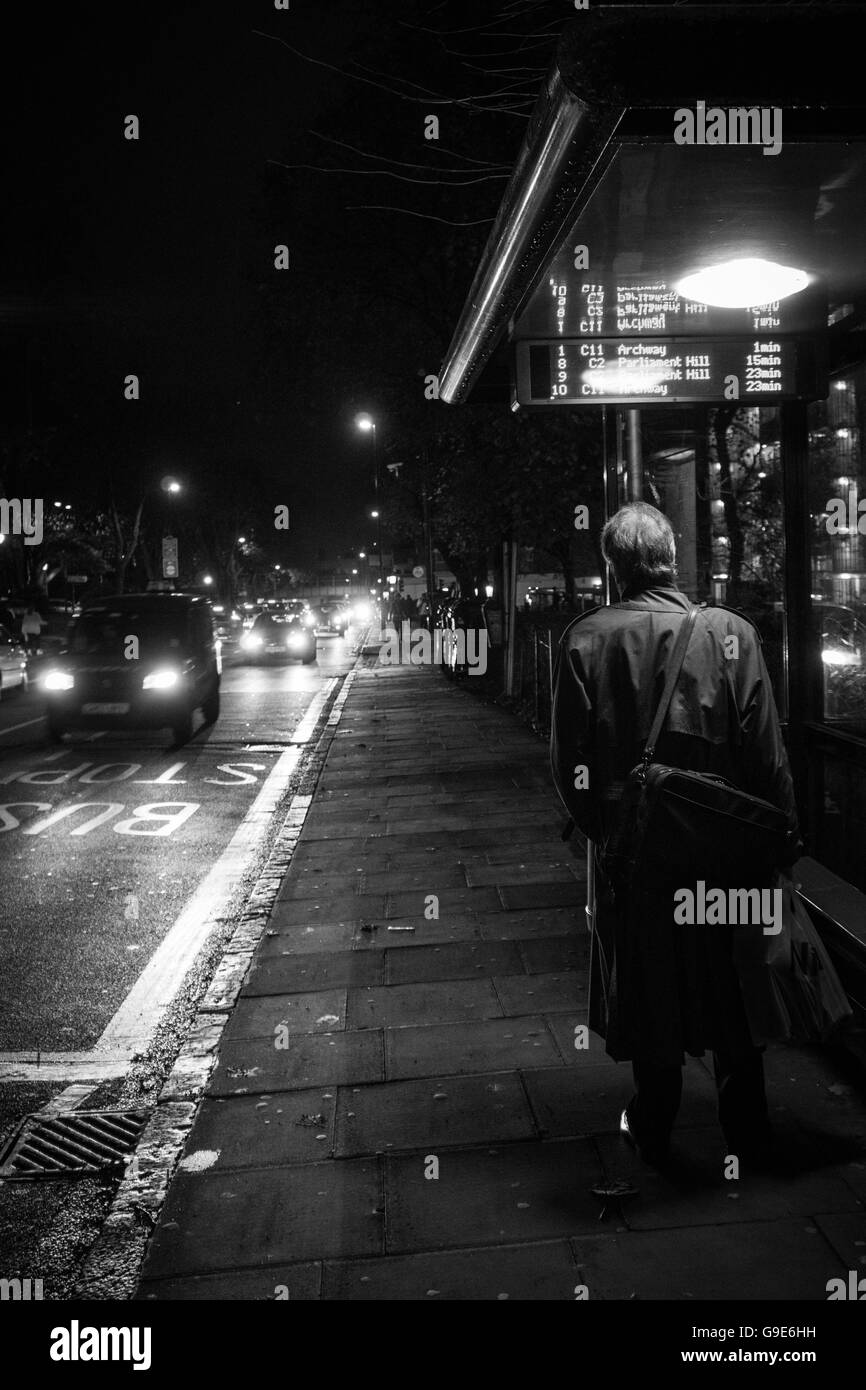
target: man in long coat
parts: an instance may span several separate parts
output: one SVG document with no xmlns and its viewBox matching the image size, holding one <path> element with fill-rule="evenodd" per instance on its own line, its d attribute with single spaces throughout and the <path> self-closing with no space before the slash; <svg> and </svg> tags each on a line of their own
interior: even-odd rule
<svg viewBox="0 0 866 1390">
<path fill-rule="evenodd" d="M 683 1056 L 713 1051 L 721 1122 L 729 1152 L 759 1161 L 770 1145 L 761 1042 L 774 1035 L 769 978 L 760 959 L 767 938 L 756 938 L 758 957 L 736 962 L 731 926 L 676 925 L 670 893 L 653 895 L 639 884 L 626 903 L 614 902 L 600 854 L 615 824 L 623 782 L 642 756 L 680 627 L 692 604 L 675 584 L 675 539 L 666 517 L 647 503 L 625 505 L 603 528 L 602 547 L 622 600 L 578 618 L 562 635 L 555 674 L 551 746 L 552 773 L 561 798 L 577 826 L 594 843 L 596 896 L 589 1021 L 615 1060 L 632 1060 L 636 1095 L 621 1117 L 620 1128 L 648 1163 L 664 1162 L 681 1097 Z M 796 842 L 797 819 L 792 781 L 760 638 L 749 620 L 725 607 L 700 611 L 656 751 L 657 762 L 719 775 L 785 811 Z M 747 1017 L 740 981 L 747 983 L 750 1002 L 766 987 L 765 1014 L 771 1019 L 762 1038 Z"/>
</svg>

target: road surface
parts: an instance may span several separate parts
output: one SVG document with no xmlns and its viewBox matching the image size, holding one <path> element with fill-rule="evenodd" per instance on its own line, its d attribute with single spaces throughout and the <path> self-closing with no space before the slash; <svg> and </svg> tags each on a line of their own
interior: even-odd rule
<svg viewBox="0 0 866 1390">
<path fill-rule="evenodd" d="M 201 729 L 186 747 L 173 749 L 170 732 L 102 732 L 77 736 L 60 748 L 48 743 L 38 690 L 0 703 L 0 1083 L 9 1078 L 9 1065 L 39 1058 L 41 1077 L 63 1080 L 60 1054 L 85 1055 L 101 1047 L 118 1056 L 143 1049 L 154 1019 L 124 1007 L 164 941 L 161 987 L 165 994 L 166 957 L 172 974 L 196 943 L 188 916 L 227 915 L 240 870 L 249 881 L 263 853 L 271 810 L 286 796 L 301 750 L 297 731 L 353 661 L 349 641 L 321 636 L 315 665 L 248 666 L 227 655 L 222 680 L 222 715 L 215 726 Z"/>
</svg>

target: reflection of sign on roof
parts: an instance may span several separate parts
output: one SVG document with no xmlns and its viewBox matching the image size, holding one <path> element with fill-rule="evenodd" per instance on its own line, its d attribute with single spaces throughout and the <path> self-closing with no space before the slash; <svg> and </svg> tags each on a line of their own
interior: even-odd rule
<svg viewBox="0 0 866 1390">
<path fill-rule="evenodd" d="M 730 309 L 709 305 L 680 296 L 670 281 L 652 276 L 595 274 L 573 268 L 571 252 L 562 252 L 553 260 L 549 275 L 538 286 L 515 325 L 514 339 L 592 336 L 639 336 L 693 334 L 701 336 L 721 334 L 780 333 L 818 334 L 826 325 L 826 292 L 817 282 L 799 293 L 761 307 Z"/>
<path fill-rule="evenodd" d="M 722 401 L 733 398 L 757 404 L 820 394 L 812 344 L 770 337 L 746 339 L 589 339 L 517 344 L 517 402 L 524 405 L 569 405 L 593 403 Z M 730 388 L 732 375 L 737 378 L 735 395 Z"/>
</svg>

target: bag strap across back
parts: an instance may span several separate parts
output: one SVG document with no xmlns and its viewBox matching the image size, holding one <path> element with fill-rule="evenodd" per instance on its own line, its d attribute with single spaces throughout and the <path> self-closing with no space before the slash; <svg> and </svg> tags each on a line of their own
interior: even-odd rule
<svg viewBox="0 0 866 1390">
<path fill-rule="evenodd" d="M 666 718 L 674 690 L 682 670 L 688 645 L 693 631 L 699 610 L 699 606 L 693 606 L 682 623 L 667 671 L 665 684 L 646 743 L 642 760 L 644 777 L 654 757 L 656 745 Z"/>
</svg>

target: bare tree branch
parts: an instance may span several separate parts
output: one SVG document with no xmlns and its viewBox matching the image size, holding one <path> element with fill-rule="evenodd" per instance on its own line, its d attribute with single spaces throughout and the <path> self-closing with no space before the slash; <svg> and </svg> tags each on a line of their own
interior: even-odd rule
<svg viewBox="0 0 866 1390">
<path fill-rule="evenodd" d="M 389 177 L 403 182 L 426 185 L 431 187 L 440 186 L 454 188 L 460 188 L 493 180 L 507 180 L 510 176 L 504 173 L 500 174 L 480 175 L 460 182 L 435 178 L 415 178 L 384 169 L 356 169 L 329 167 L 310 164 L 287 164 L 274 159 L 267 159 L 267 163 L 289 170 L 298 170 L 303 169 L 321 173 L 347 174 L 365 177 Z"/>
<path fill-rule="evenodd" d="M 376 159 L 382 162 L 395 164 L 400 166 L 426 169 L 431 167 L 425 163 L 399 160 L 386 155 L 370 153 L 348 143 L 312 130 L 309 133 L 319 139 L 352 151 L 368 159 Z M 470 163 L 482 166 L 490 171 L 510 171 L 511 166 L 506 164 L 495 164 L 488 161 L 473 158 L 458 152 L 439 147 L 437 142 L 430 142 L 430 152 L 464 159 Z M 436 166 L 436 172 L 464 173 L 469 171 L 458 167 L 453 168 Z"/>
<path fill-rule="evenodd" d="M 496 219 L 492 217 L 467 221 L 457 221 L 428 214 L 421 213 L 414 210 L 387 205 L 347 205 L 346 210 L 378 210 L 401 213 L 455 227 L 465 227 L 490 224 Z"/>
<path fill-rule="evenodd" d="M 280 37 L 256 30 L 252 30 L 253 34 L 280 44 L 298 58 L 312 65 L 324 68 L 357 82 L 385 91 L 398 99 L 418 105 L 436 105 L 452 107 L 464 107 L 471 110 L 499 112 L 497 108 L 491 108 L 478 105 L 472 99 L 443 97 L 415 97 L 384 84 L 348 71 L 332 64 L 305 54 Z"/>
</svg>

